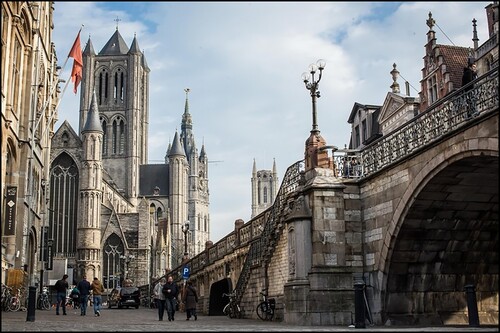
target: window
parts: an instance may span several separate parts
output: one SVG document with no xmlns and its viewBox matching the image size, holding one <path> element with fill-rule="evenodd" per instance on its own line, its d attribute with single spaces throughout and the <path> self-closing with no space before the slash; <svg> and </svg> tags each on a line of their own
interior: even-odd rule
<svg viewBox="0 0 500 333">
<path fill-rule="evenodd" d="M 367 131 L 366 120 L 365 118 L 362 122 L 362 142 L 365 142 L 367 138 Z"/>
<path fill-rule="evenodd" d="M 49 219 L 49 237 L 55 241 L 54 255 L 74 256 L 76 252 L 77 221 L 78 213 L 79 174 L 75 163 L 71 157 L 64 153 L 55 159 L 51 166 L 50 175 L 50 196 Z"/>
<path fill-rule="evenodd" d="M 356 126 L 355 129 L 355 147 L 353 148 L 358 148 L 360 145 L 360 131 L 359 126 Z"/>
<path fill-rule="evenodd" d="M 437 101 L 438 97 L 438 89 L 436 77 L 434 74 L 433 76 L 429 78 L 427 82 L 428 88 L 428 95 L 429 105 L 430 105 L 436 101 Z"/>
</svg>

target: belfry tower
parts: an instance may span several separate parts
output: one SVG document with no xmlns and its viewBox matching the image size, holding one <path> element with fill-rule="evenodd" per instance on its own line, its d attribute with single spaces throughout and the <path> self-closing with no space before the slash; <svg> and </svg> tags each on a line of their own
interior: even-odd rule
<svg viewBox="0 0 500 333">
<path fill-rule="evenodd" d="M 82 90 L 80 102 L 80 134 L 89 114 L 88 106 L 94 89 L 96 94 L 96 101 L 99 108 L 99 116 L 103 131 L 103 145 L 102 149 L 103 165 L 113 180 L 120 193 L 130 200 L 132 204 L 136 205 L 139 192 L 139 165 L 147 163 L 148 127 L 148 108 L 149 70 L 143 53 L 140 51 L 136 35 L 129 49 L 119 32 L 117 27 L 115 32 L 99 53 L 95 54 L 90 38 L 83 52 L 83 67 Z"/>
</svg>

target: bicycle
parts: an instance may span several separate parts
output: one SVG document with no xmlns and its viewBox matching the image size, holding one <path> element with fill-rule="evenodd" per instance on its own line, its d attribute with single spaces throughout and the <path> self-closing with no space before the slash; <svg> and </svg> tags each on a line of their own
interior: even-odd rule
<svg viewBox="0 0 500 333">
<path fill-rule="evenodd" d="M 259 303 L 256 309 L 257 314 L 260 319 L 266 321 L 270 321 L 272 320 L 274 316 L 275 304 L 275 299 L 273 298 L 268 298 L 267 295 L 267 289 L 263 289 L 260 293 L 261 296 L 262 294 L 263 301 Z"/>
<path fill-rule="evenodd" d="M 13 311 L 11 312 L 19 311 L 21 308 L 22 291 L 21 288 L 17 288 L 17 292 L 11 296 L 11 301 L 8 305 L 8 311 Z"/>
<path fill-rule="evenodd" d="M 226 297 L 226 295 L 229 299 L 229 302 L 227 303 L 223 309 L 223 313 L 229 317 L 230 318 L 236 318 L 240 319 L 242 315 L 241 309 L 239 305 L 237 304 L 236 299 L 236 292 L 233 291 L 232 293 L 224 293 L 223 292 L 222 297 Z"/>
<path fill-rule="evenodd" d="M 37 302 L 37 308 L 41 310 L 48 310 L 52 307 L 51 306 L 49 298 L 49 292 L 47 287 L 43 287 L 42 290 L 41 294 L 40 292 L 39 294 Z"/>
</svg>

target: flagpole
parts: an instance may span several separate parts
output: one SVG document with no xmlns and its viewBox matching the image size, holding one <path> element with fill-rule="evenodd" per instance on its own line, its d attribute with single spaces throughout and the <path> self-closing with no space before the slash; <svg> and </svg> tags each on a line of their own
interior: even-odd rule
<svg viewBox="0 0 500 333">
<path fill-rule="evenodd" d="M 52 119 L 54 115 L 61 100 L 68 84 L 68 82 L 66 82 L 66 84 L 62 94 L 59 100 L 50 117 L 48 118 Z M 40 112 L 41 115 L 43 114 L 49 103 L 49 99 L 47 99 L 44 104 Z M 58 73 L 62 73 L 70 57 L 69 53 L 62 67 Z M 56 84 L 51 87 L 51 90 L 49 96 L 53 96 L 52 95 L 57 87 L 59 80 Z M 40 116 L 33 130 L 34 132 L 37 130 L 39 125 L 42 118 L 42 116 L 41 116 Z M 84 24 L 82 24 L 77 36 L 78 37 L 82 30 L 84 26 Z M 71 74 L 70 76 L 69 80 L 70 78 L 71 80 Z"/>
</svg>

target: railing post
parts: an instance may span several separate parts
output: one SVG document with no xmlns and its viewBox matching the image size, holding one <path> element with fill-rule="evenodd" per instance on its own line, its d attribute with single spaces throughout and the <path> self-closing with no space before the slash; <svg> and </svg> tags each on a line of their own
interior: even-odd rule
<svg viewBox="0 0 500 333">
<path fill-rule="evenodd" d="M 354 283 L 355 295 L 355 328 L 365 328 L 365 314 L 364 293 L 365 283 L 362 281 L 357 281 Z"/>
<path fill-rule="evenodd" d="M 469 326 L 478 327 L 480 326 L 479 321 L 477 302 L 476 298 L 475 289 L 474 285 L 469 284 L 469 285 L 464 286 L 467 298 L 468 315 L 469 321 Z"/>
</svg>

